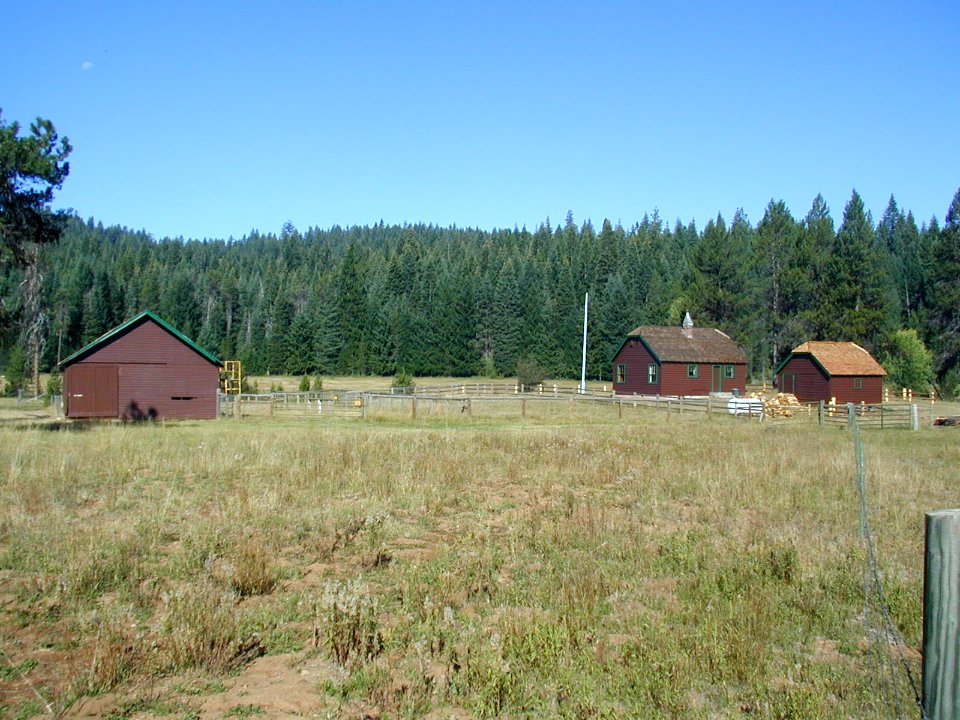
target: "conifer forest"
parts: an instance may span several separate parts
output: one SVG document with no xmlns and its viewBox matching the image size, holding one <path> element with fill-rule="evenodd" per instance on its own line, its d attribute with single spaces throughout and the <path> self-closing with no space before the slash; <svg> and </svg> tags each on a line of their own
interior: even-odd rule
<svg viewBox="0 0 960 720">
<path fill-rule="evenodd" d="M 643 324 L 679 324 L 688 310 L 697 325 L 718 327 L 746 349 L 753 381 L 769 380 L 773 369 L 798 343 L 811 339 L 855 341 L 873 352 L 888 367 L 908 367 L 906 379 L 956 394 L 960 376 L 960 194 L 944 199 L 945 220 L 919 221 L 892 198 L 877 222 L 855 191 L 838 214 L 818 195 L 804 214 L 795 214 L 783 202 L 771 201 L 756 223 L 739 211 L 728 219 L 719 215 L 702 226 L 666 221 L 653 212 L 634 224 L 577 222 L 571 212 L 559 225 L 546 220 L 536 229 L 487 230 L 417 224 L 297 229 L 287 222 L 277 235 L 253 231 L 240 239 L 191 240 L 166 238 L 71 217 L 59 242 L 42 247 L 42 370 L 56 370 L 57 362 L 142 310 L 150 309 L 221 359 L 241 359 L 248 374 L 411 374 L 417 376 L 511 376 L 521 360 L 536 362 L 548 377 L 579 378 L 584 295 L 590 293 L 588 376 L 609 380 L 611 358 L 627 332 Z M 20 269 L 8 268 L 0 278 L 7 330 L 0 342 L 0 367 L 16 369 L 26 363 Z"/>
</svg>

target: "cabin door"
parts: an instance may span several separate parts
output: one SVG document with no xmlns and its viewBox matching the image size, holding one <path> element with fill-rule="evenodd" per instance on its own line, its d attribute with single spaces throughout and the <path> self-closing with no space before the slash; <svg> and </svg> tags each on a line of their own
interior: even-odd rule
<svg viewBox="0 0 960 720">
<path fill-rule="evenodd" d="M 723 365 L 712 365 L 712 373 L 711 392 L 722 392 L 723 388 Z"/>
</svg>

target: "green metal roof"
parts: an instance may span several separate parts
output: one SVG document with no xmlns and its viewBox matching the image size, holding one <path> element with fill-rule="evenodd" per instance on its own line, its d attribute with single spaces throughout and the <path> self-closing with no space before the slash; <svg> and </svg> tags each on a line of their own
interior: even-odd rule
<svg viewBox="0 0 960 720">
<path fill-rule="evenodd" d="M 201 347 L 151 311 L 147 310 L 142 312 L 133 318 L 107 332 L 78 351 L 64 359 L 60 363 L 61 369 L 79 360 L 107 342 L 147 319 L 150 319 L 213 364 L 220 365 L 221 361 L 214 355 Z"/>
</svg>

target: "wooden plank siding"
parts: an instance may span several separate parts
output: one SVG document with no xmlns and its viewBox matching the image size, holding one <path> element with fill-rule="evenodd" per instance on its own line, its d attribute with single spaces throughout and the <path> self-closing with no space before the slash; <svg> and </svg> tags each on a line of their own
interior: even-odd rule
<svg viewBox="0 0 960 720">
<path fill-rule="evenodd" d="M 746 379 L 746 364 L 733 364 L 734 370 L 734 378 L 725 378 L 723 369 L 730 363 L 697 363 L 699 369 L 698 378 L 688 378 L 688 366 L 693 363 L 672 363 L 664 362 L 661 366 L 663 395 L 706 396 L 715 390 L 719 392 L 731 393 L 736 389 L 741 395 L 745 393 Z M 721 387 L 713 389 L 713 368 L 715 364 L 721 367 Z"/>
<path fill-rule="evenodd" d="M 631 338 L 623 346 L 612 361 L 613 369 L 613 389 L 616 394 L 705 396 L 712 392 L 712 374 L 713 363 L 658 362 L 640 340 Z M 722 378 L 722 392 L 731 392 L 735 389 L 741 393 L 745 393 L 746 381 L 746 363 L 734 364 L 734 378 Z M 648 383 L 648 367 L 652 364 L 658 365 L 658 382 L 654 384 Z M 699 376 L 695 378 L 688 378 L 688 367 L 691 363 L 699 366 Z M 624 382 L 618 382 L 618 365 L 623 365 L 625 370 Z M 716 363 L 722 367 L 732 363 Z"/>
<path fill-rule="evenodd" d="M 656 384 L 648 384 L 648 366 L 657 362 L 640 340 L 630 339 L 623 346 L 613 361 L 614 378 L 613 389 L 618 394 L 635 394 L 650 395 L 667 394 L 662 392 L 660 378 Z M 618 384 L 617 366 L 621 364 L 625 366 L 626 373 L 625 382 Z"/>
<path fill-rule="evenodd" d="M 779 372 L 777 378 L 777 383 L 779 391 L 794 394 L 800 402 L 813 402 L 821 400 L 828 400 L 832 397 L 829 393 L 829 379 L 809 356 L 795 356 L 788 361 Z"/>
<path fill-rule="evenodd" d="M 854 403 L 881 404 L 883 399 L 883 378 L 878 376 L 869 376 L 860 378 L 862 382 L 862 389 L 855 388 L 855 378 L 851 376 L 837 376 L 830 379 L 830 397 L 836 397 L 838 403 Z"/>
<path fill-rule="evenodd" d="M 858 376 L 862 384 L 861 390 L 855 387 L 857 376 L 828 376 L 809 355 L 799 354 L 790 358 L 777 373 L 777 386 L 780 391 L 794 394 L 802 402 L 829 401 L 834 398 L 839 405 L 847 402 L 875 404 L 881 403 L 883 395 L 883 376 Z"/>
<path fill-rule="evenodd" d="M 68 417 L 109 417 L 129 419 L 156 418 L 211 419 L 216 417 L 219 367 L 148 317 L 113 337 L 65 369 L 65 394 Z M 104 400 L 103 378 L 111 374 L 116 378 L 112 401 Z M 94 377 L 101 378 L 95 386 L 90 384 Z M 97 398 L 96 406 L 92 406 L 93 398 Z"/>
</svg>

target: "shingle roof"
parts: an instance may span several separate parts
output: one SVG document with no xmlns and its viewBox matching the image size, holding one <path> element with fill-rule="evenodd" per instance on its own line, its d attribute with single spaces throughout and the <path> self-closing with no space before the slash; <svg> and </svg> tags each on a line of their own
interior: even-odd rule
<svg viewBox="0 0 960 720">
<path fill-rule="evenodd" d="M 220 361 L 216 356 L 202 348 L 152 312 L 148 310 L 142 312 L 133 318 L 110 330 L 83 348 L 64 359 L 60 363 L 61 369 L 89 354 L 99 347 L 128 329 L 148 319 L 154 322 L 213 364 L 220 365 Z"/>
<path fill-rule="evenodd" d="M 831 376 L 885 376 L 886 372 L 878 362 L 863 348 L 852 342 L 808 341 L 796 347 L 784 362 L 777 369 L 777 373 L 791 357 L 800 354 L 808 354 Z"/>
<path fill-rule="evenodd" d="M 627 338 L 640 338 L 660 362 L 714 363 L 735 364 L 743 364 L 747 362 L 746 355 L 729 336 L 716 329 L 695 327 L 691 328 L 690 338 L 685 334 L 683 328 L 676 326 L 640 326 L 632 331 Z"/>
</svg>

